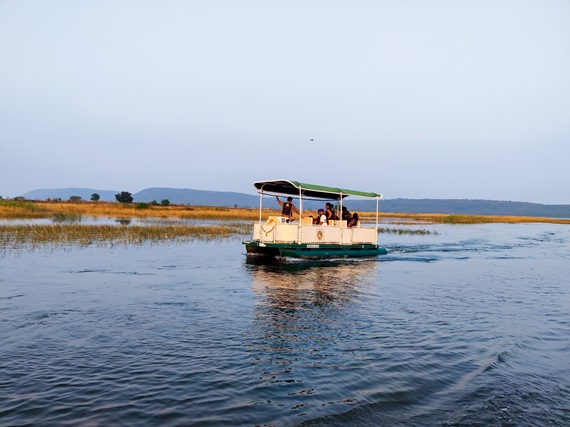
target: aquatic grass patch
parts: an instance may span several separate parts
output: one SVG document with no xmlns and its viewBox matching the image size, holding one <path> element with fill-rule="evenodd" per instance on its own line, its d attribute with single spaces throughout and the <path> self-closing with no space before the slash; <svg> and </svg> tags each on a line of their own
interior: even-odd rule
<svg viewBox="0 0 570 427">
<path fill-rule="evenodd" d="M 64 223 L 54 223 L 52 224 L 26 225 L 0 225 L 0 250 L 31 248 L 43 246 L 51 247 L 96 245 L 101 246 L 123 244 L 141 244 L 147 242 L 155 242 L 181 240 L 211 240 L 229 237 L 233 235 L 245 235 L 251 232 L 249 224 L 238 223 L 223 225 L 196 226 L 192 225 L 131 225 L 127 226 L 115 225 L 87 225 Z"/>
<path fill-rule="evenodd" d="M 477 224 L 493 222 L 489 217 L 473 215 L 461 214 L 453 214 L 434 218 L 434 222 L 442 223 L 447 224 Z"/>
<path fill-rule="evenodd" d="M 80 223 L 81 221 L 81 214 L 67 214 L 57 213 L 52 216 L 52 222 L 55 223 Z"/>
<path fill-rule="evenodd" d="M 402 225 L 435 224 L 473 224 L 491 222 L 496 222 L 496 218 L 485 216 L 479 216 L 463 214 L 416 214 L 394 213 L 383 213 L 380 217 L 393 224 Z"/>
<path fill-rule="evenodd" d="M 389 234 L 408 235 L 439 235 L 438 231 L 432 231 L 424 229 L 411 229 L 393 228 L 381 227 L 377 229 L 379 233 Z"/>
</svg>

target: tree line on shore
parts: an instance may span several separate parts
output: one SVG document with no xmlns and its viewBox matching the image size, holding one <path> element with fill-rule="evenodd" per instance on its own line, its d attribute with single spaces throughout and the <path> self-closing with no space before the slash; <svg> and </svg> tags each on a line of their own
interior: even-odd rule
<svg viewBox="0 0 570 427">
<path fill-rule="evenodd" d="M 116 201 L 122 203 L 133 203 L 134 199 L 133 194 L 127 191 L 122 191 L 116 194 L 115 197 Z M 160 203 L 155 200 L 148 202 L 138 203 L 142 206 L 144 205 L 159 206 L 157 205 L 165 206 L 169 206 L 171 202 L 167 199 L 162 199 Z M 81 196 L 72 195 L 67 200 L 75 203 L 84 201 Z M 18 196 L 11 199 L 4 199 L 0 195 L 0 200 L 28 201 L 24 196 Z M 101 196 L 97 193 L 93 193 L 90 198 L 89 201 L 97 202 L 100 201 Z M 49 201 L 58 202 L 63 202 L 62 198 L 56 197 L 47 199 L 44 201 L 51 202 Z"/>
</svg>

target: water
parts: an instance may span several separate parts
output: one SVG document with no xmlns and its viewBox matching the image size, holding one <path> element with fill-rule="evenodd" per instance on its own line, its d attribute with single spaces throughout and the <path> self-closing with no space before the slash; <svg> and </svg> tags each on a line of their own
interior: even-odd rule
<svg viewBox="0 0 570 427">
<path fill-rule="evenodd" d="M 149 225 L 216 225 L 220 224 L 220 220 L 190 219 L 182 219 L 173 217 L 165 218 L 141 217 L 142 218 L 130 217 L 126 218 L 108 217 L 91 217 L 87 216 L 69 217 L 64 216 L 61 220 L 56 217 L 48 218 L 18 219 L 6 219 L 0 218 L 0 225 L 8 224 L 9 225 L 48 225 L 61 223 L 89 225 L 136 225 L 140 226 Z M 240 221 L 229 220 L 229 222 L 238 222 Z"/>
<path fill-rule="evenodd" d="M 240 238 L 206 243 L 183 243 L 104 248 L 76 248 L 0 254 L 0 425 L 74 425 L 295 426 L 570 426 L 570 227 L 541 224 L 493 225 L 425 226 L 440 234 L 423 236 L 380 235 L 390 253 L 376 260 L 276 263 L 268 265 L 246 257 Z"/>
</svg>

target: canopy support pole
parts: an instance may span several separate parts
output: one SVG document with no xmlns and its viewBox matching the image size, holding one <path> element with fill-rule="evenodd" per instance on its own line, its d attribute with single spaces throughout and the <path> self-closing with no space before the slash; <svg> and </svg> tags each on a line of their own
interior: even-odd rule
<svg viewBox="0 0 570 427">
<path fill-rule="evenodd" d="M 376 197 L 376 221 L 375 225 L 376 233 L 375 232 L 376 240 L 376 245 L 378 242 L 378 225 L 379 215 L 379 202 L 380 198 L 378 197 Z"/>
<path fill-rule="evenodd" d="M 302 193 L 302 189 L 300 185 L 299 188 L 299 224 L 297 228 L 297 241 L 300 242 L 302 241 L 302 220 L 303 210 Z"/>
<path fill-rule="evenodd" d="M 301 223 L 301 220 L 303 212 L 302 194 L 302 189 L 300 185 L 299 188 L 299 201 L 300 199 L 299 206 L 299 223 Z"/>
<path fill-rule="evenodd" d="M 259 222 L 261 225 L 262 219 L 262 203 L 263 191 L 262 189 L 259 193 L 260 197 L 259 218 Z"/>
</svg>

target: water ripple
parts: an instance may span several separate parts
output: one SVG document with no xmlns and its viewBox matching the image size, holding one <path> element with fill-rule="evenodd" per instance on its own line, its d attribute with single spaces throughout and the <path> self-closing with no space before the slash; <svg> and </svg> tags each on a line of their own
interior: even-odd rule
<svg viewBox="0 0 570 427">
<path fill-rule="evenodd" d="M 311 262 L 290 260 L 268 263 L 247 261 L 239 240 L 159 247 L 91 248 L 57 253 L 36 251 L 2 258 L 0 385 L 0 425 L 160 425 L 211 426 L 227 425 L 428 426 L 570 425 L 570 373 L 567 359 L 570 349 L 569 235 L 556 226 L 488 226 L 440 228 L 440 235 L 392 237 L 389 255 L 375 260 Z"/>
</svg>

